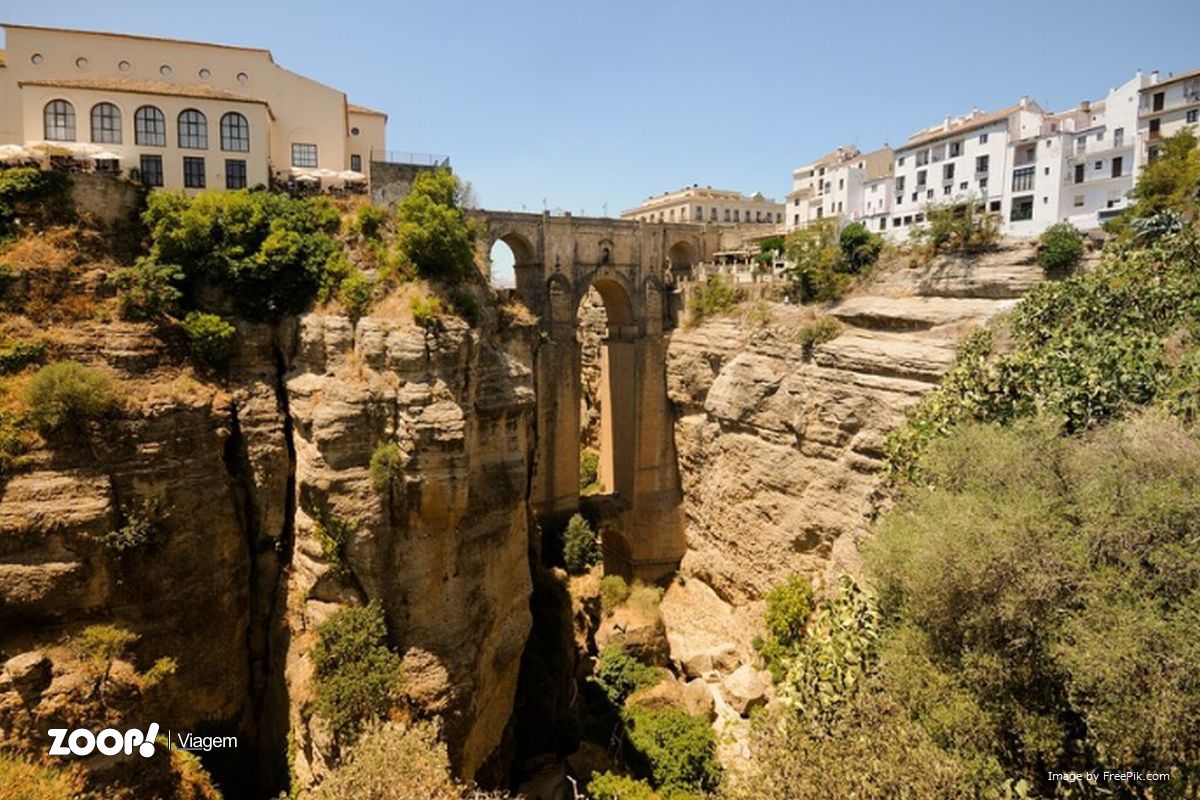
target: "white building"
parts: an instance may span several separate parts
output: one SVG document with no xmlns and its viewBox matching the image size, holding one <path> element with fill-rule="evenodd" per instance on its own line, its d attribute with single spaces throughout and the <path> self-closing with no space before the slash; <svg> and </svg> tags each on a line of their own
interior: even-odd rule
<svg viewBox="0 0 1200 800">
<path fill-rule="evenodd" d="M 843 146 L 820 158 L 793 171 L 793 187 L 787 198 L 786 223 L 789 231 L 823 219 L 835 219 L 840 223 L 864 218 L 869 200 L 873 210 L 880 206 L 878 197 L 869 197 L 868 185 L 890 176 L 892 168 L 892 151 L 887 147 L 865 154 L 852 146 Z"/>
<path fill-rule="evenodd" d="M 1168 138 L 1186 127 L 1196 132 L 1200 121 L 1200 70 L 1194 70 L 1175 76 L 1170 75 L 1165 79 L 1161 79 L 1158 73 L 1153 71 L 1140 91 L 1137 125 L 1138 142 L 1135 163 L 1137 169 L 1155 158 L 1164 138 Z"/>
</svg>

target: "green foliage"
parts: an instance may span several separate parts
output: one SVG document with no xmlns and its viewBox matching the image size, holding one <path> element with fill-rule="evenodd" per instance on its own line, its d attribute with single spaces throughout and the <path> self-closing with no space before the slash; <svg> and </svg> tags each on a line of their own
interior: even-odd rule
<svg viewBox="0 0 1200 800">
<path fill-rule="evenodd" d="M 940 744 L 998 762 L 1006 774 L 1040 786 L 1046 764 L 1073 770 L 1097 763 L 1152 763 L 1173 775 L 1169 784 L 1155 785 L 1155 798 L 1191 797 L 1200 787 L 1194 765 L 1200 762 L 1200 691 L 1192 668 L 1200 654 L 1200 443 L 1167 416 L 1153 413 L 1115 424 L 1084 437 L 1058 437 L 1056 424 L 1041 421 L 1013 426 L 968 425 L 931 446 L 924 460 L 928 490 L 914 491 L 885 519 L 866 554 L 883 613 L 892 622 L 881 662 L 893 693 Z M 1117 794 L 1134 797 L 1125 785 Z"/>
<path fill-rule="evenodd" d="M 766 607 L 765 619 L 766 637 L 759 651 L 777 683 L 783 680 L 789 659 L 793 656 L 803 637 L 808 619 L 813 610 L 813 591 L 807 578 L 798 574 L 792 574 L 782 583 L 772 588 L 765 597 Z"/>
<path fill-rule="evenodd" d="M 869 231 L 861 222 L 851 222 L 842 229 L 838 239 L 843 261 L 843 271 L 853 274 L 858 274 L 874 265 L 883 249 L 884 241 L 882 237 Z"/>
<path fill-rule="evenodd" d="M 432 723 L 424 722 L 408 727 L 395 722 L 369 723 L 343 763 L 335 768 L 313 793 L 312 800 L 414 800 L 459 800 L 464 796 L 452 779 L 446 749 L 439 739 L 437 729 Z"/>
<path fill-rule="evenodd" d="M 626 725 L 626 735 L 632 751 L 629 758 L 640 766 L 655 788 L 668 791 L 705 792 L 715 789 L 720 781 L 721 770 L 716 758 L 716 743 L 713 729 L 706 718 L 691 715 L 681 709 L 673 708 L 655 710 L 639 707 L 628 707 L 621 712 Z"/>
<path fill-rule="evenodd" d="M 910 235 L 914 245 L 914 257 L 917 262 L 925 261 L 938 254 L 951 254 L 968 255 L 983 252 L 995 246 L 1000 237 L 999 221 L 995 214 L 987 213 L 975 202 L 967 201 L 962 203 L 929 205 L 925 210 L 926 219 L 924 224 L 914 227 Z"/>
<path fill-rule="evenodd" d="M 78 652 L 103 667 L 124 655 L 140 637 L 130 631 L 113 625 L 98 624 L 86 627 L 81 632 L 75 647 Z"/>
<path fill-rule="evenodd" d="M 738 293 L 736 289 L 716 275 L 709 275 L 705 281 L 694 288 L 691 302 L 689 306 L 689 324 L 694 325 L 709 316 L 728 312 L 738 303 Z"/>
<path fill-rule="evenodd" d="M 376 284 L 374 280 L 362 271 L 355 270 L 341 280 L 338 292 L 338 299 L 344 307 L 352 322 L 356 322 L 365 315 L 370 306 L 375 292 Z"/>
<path fill-rule="evenodd" d="M 835 339 L 841 334 L 842 326 L 837 319 L 829 315 L 818 315 L 811 320 L 802 324 L 796 331 L 796 338 L 806 351 L 810 353 L 815 346 Z"/>
<path fill-rule="evenodd" d="M 661 588 L 643 583 L 639 581 L 635 581 L 625 602 L 631 608 L 644 614 L 651 615 L 658 614 L 663 592 Z"/>
<path fill-rule="evenodd" d="M 564 559 L 568 573 L 579 574 L 585 572 L 593 565 L 599 562 L 601 554 L 596 534 L 588 522 L 580 514 L 574 514 L 570 519 L 563 533 L 563 547 Z"/>
<path fill-rule="evenodd" d="M 1126 408 L 1169 399 L 1188 383 L 1196 337 L 1185 337 L 1184 353 L 1168 356 L 1168 344 L 1179 340 L 1178 331 L 1194 331 L 1200 318 L 1200 246 L 1193 231 L 1160 239 L 1144 249 L 1120 247 L 1107 254 L 1098 268 L 1035 287 L 1014 310 L 1008 323 L 1009 351 L 996 353 L 994 333 L 980 330 L 963 342 L 955 364 L 940 386 L 909 411 L 907 425 L 889 435 L 884 445 L 892 473 L 911 479 L 918 477 L 920 454 L 929 442 L 965 420 L 1005 423 L 1044 412 L 1060 415 L 1068 432 L 1082 430 L 1121 414 Z"/>
<path fill-rule="evenodd" d="M 633 778 L 608 772 L 596 774 L 587 785 L 587 797 L 591 800 L 661 800 L 661 796 L 646 782 Z"/>
<path fill-rule="evenodd" d="M 177 672 L 178 665 L 174 658 L 166 657 L 157 660 L 143 676 L 142 686 L 146 689 L 151 689 L 160 685 L 166 680 Z"/>
<path fill-rule="evenodd" d="M 1038 264 L 1048 271 L 1055 272 L 1067 271 L 1074 268 L 1080 261 L 1084 253 L 1084 242 L 1082 233 L 1069 223 L 1061 222 L 1050 226 L 1041 234 L 1037 256 Z"/>
<path fill-rule="evenodd" d="M 634 692 L 658 682 L 661 674 L 654 668 L 642 663 L 618 644 L 610 644 L 601 651 L 595 665 L 591 680 L 599 686 L 614 705 L 619 706 Z"/>
<path fill-rule="evenodd" d="M 39 763 L 29 756 L 6 750 L 0 750 L 0 800 L 82 800 L 84 783 L 83 775 L 78 765 L 58 763 Z"/>
<path fill-rule="evenodd" d="M 204 281 L 222 287 L 230 296 L 239 312 L 252 319 L 269 319 L 300 311 L 312 300 L 324 277 L 325 269 L 339 249 L 333 237 L 341 223 L 337 212 L 325 198 L 303 199 L 267 192 L 211 191 L 190 198 L 182 193 L 156 192 L 150 195 L 143 219 L 151 234 L 150 262 L 180 265 L 190 286 Z"/>
<path fill-rule="evenodd" d="M 422 171 L 416 178 L 409 193 L 397 206 L 396 245 L 403 258 L 414 265 L 420 276 L 452 282 L 459 280 L 472 265 L 475 234 L 465 215 L 462 205 L 464 190 L 458 179 L 447 170 Z"/>
<path fill-rule="evenodd" d="M 592 448 L 583 448 L 580 454 L 580 494 L 585 495 L 594 493 L 599 490 L 599 453 Z"/>
<path fill-rule="evenodd" d="M 6 236 L 12 232 L 18 217 L 32 217 L 44 219 L 60 211 L 68 190 L 69 182 L 65 175 L 56 171 L 43 171 L 35 167 L 0 168 L 0 236 Z"/>
<path fill-rule="evenodd" d="M 1148 219 L 1165 214 L 1175 214 L 1186 220 L 1195 220 L 1200 209 L 1200 153 L 1196 136 L 1189 128 L 1184 129 L 1162 141 L 1159 157 L 1144 165 L 1136 185 L 1130 194 L 1133 204 L 1128 213 L 1122 217 L 1129 220 Z"/>
<path fill-rule="evenodd" d="M 107 374 L 73 361 L 51 363 L 39 369 L 31 378 L 24 389 L 23 395 L 28 417 L 35 427 L 44 434 L 68 431 L 80 431 L 89 423 L 100 419 L 118 410 L 120 403 L 115 384 Z"/>
<path fill-rule="evenodd" d="M 423 297 L 414 295 L 410 301 L 410 310 L 417 325 L 428 330 L 436 328 L 440 322 L 441 304 L 438 298 L 433 296 Z"/>
<path fill-rule="evenodd" d="M 0 374 L 9 374 L 18 372 L 31 364 L 38 363 L 44 358 L 46 350 L 46 344 L 42 339 L 16 341 L 0 340 Z"/>
<path fill-rule="evenodd" d="M 142 257 L 134 266 L 118 269 L 108 280 L 117 292 L 119 314 L 123 319 L 133 321 L 150 320 L 173 315 L 183 295 L 181 289 L 185 275 L 180 267 L 168 264 L 160 264 Z"/>
<path fill-rule="evenodd" d="M 344 744 L 355 739 L 364 722 L 386 718 L 400 704 L 403 681 L 401 657 L 390 649 L 382 608 L 376 603 L 365 606 L 347 607 L 336 612 L 316 628 L 317 640 L 311 651 L 316 698 L 315 710 L 330 726 L 336 738 Z"/>
<path fill-rule="evenodd" d="M 800 716 L 816 724 L 829 725 L 837 711 L 871 668 L 876 657 L 880 623 L 874 602 L 849 576 L 842 575 L 836 594 L 820 604 L 812 614 L 803 637 L 793 647 L 794 656 L 783 659 L 777 670 L 783 674 L 779 689 L 780 699 Z"/>
<path fill-rule="evenodd" d="M 353 231 L 368 240 L 376 240 L 380 238 L 390 215 L 388 209 L 370 204 L 363 204 L 358 207 L 352 226 Z"/>
<path fill-rule="evenodd" d="M 777 252 L 782 253 L 785 248 L 785 239 L 781 236 L 771 236 L 763 239 L 760 243 L 760 253 L 765 254 L 769 254 Z"/>
<path fill-rule="evenodd" d="M 357 526 L 352 522 L 336 515 L 328 505 L 322 503 L 317 507 L 313 534 L 321 548 L 323 558 L 330 564 L 336 574 L 343 575 L 349 570 L 346 561 L 346 548 L 350 540 L 356 532 Z"/>
<path fill-rule="evenodd" d="M 401 476 L 407 460 L 406 455 L 397 442 L 389 440 L 378 443 L 372 452 L 369 465 L 369 474 L 373 484 L 377 490 L 383 491 L 390 485 L 392 481 Z"/>
<path fill-rule="evenodd" d="M 116 529 L 100 535 L 98 539 L 105 548 L 120 554 L 128 551 L 145 547 L 157 540 L 163 531 L 163 525 L 167 515 L 159 501 L 154 498 L 139 497 L 121 504 L 120 526 Z"/>
<path fill-rule="evenodd" d="M 233 325 L 216 315 L 197 311 L 188 313 L 183 322 L 183 326 L 193 356 L 200 363 L 208 367 L 221 368 L 227 364 L 233 353 L 236 341 L 236 330 Z"/>
<path fill-rule="evenodd" d="M 833 220 L 819 221 L 794 231 L 787 237 L 785 251 L 790 264 L 784 275 L 791 281 L 794 298 L 800 302 L 827 302 L 839 299 L 853 282 L 845 267 L 836 224 Z"/>
<path fill-rule="evenodd" d="M 620 575 L 605 575 L 600 582 L 600 592 L 602 613 L 609 614 L 618 606 L 625 602 L 630 596 L 630 587 Z"/>
<path fill-rule="evenodd" d="M 460 316 L 471 326 L 478 326 L 482 318 L 482 310 L 475 294 L 462 287 L 456 287 L 449 292 L 451 305 Z"/>
</svg>

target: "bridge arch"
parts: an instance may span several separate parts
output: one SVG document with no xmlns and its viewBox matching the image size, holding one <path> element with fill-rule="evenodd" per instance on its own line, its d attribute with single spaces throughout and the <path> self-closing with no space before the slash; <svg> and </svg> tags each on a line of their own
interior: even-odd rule
<svg viewBox="0 0 1200 800">
<path fill-rule="evenodd" d="M 676 278 L 688 277 L 692 274 L 695 266 L 698 262 L 698 254 L 695 245 L 686 240 L 678 240 L 667 251 L 668 268 Z"/>
</svg>

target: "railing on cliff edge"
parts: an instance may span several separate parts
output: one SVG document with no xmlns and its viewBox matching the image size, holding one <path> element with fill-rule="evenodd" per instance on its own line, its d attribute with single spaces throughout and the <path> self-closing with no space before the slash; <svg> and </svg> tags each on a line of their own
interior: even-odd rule
<svg viewBox="0 0 1200 800">
<path fill-rule="evenodd" d="M 432 167 L 450 167 L 450 157 L 445 155 L 415 152 L 409 151 L 379 150 L 371 149 L 369 159 L 373 162 L 381 162 L 397 164 L 407 164 Z"/>
</svg>

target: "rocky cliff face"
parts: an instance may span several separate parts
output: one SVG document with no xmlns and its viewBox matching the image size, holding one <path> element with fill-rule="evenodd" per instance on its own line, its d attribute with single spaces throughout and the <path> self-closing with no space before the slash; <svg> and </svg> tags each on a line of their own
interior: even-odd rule
<svg viewBox="0 0 1200 800">
<path fill-rule="evenodd" d="M 844 325 L 837 339 L 807 349 L 796 334 L 811 313 L 776 303 L 750 317 L 718 317 L 672 334 L 668 362 L 668 389 L 677 411 L 676 431 L 689 545 L 682 572 L 710 584 L 727 603 L 756 599 L 788 572 L 799 571 L 819 580 L 839 571 L 857 569 L 857 545 L 884 500 L 879 473 L 884 435 L 903 421 L 903 411 L 932 388 L 953 360 L 956 345 L 974 326 L 1007 309 L 1042 276 L 1031 245 L 1012 245 L 974 261 L 942 260 L 922 269 L 888 268 L 868 287 L 828 311 Z"/>
<path fill-rule="evenodd" d="M 335 750 L 306 707 L 312 696 L 307 653 L 315 625 L 346 604 L 380 601 L 393 642 L 404 657 L 409 695 L 417 711 L 442 716 L 460 774 L 471 775 L 497 746 L 511 712 L 522 648 L 530 626 L 527 497 L 533 432 L 532 331 L 524 327 L 482 332 L 450 319 L 435 333 L 401 320 L 368 317 L 358 321 L 315 312 L 276 327 L 239 325 L 240 351 L 225 381 L 194 373 L 176 340 L 146 325 L 73 318 L 44 321 L 6 315 L 4 329 L 40 333 L 57 360 L 73 359 L 110 373 L 126 400 L 119 417 L 74 438 L 44 442 L 0 487 L 0 703 L 0 745 L 40 746 L 49 728 L 158 721 L 177 730 L 239 735 L 241 762 L 209 762 L 217 777 L 246 789 L 265 764 L 263 784 L 279 787 L 289 727 L 295 743 L 292 759 L 301 784 L 319 776 Z M 98 689 L 96 661 L 79 647 L 84 627 L 103 623 L 129 629 L 138 639 L 110 665 Z M 144 508 L 156 509 L 153 539 L 123 552 L 103 543 L 106 536 Z M 404 463 L 390 484 L 378 489 L 367 473 L 372 449 L 384 439 L 397 443 Z M 336 517 L 349 533 L 337 565 L 323 548 L 317 527 Z M 144 677 L 160 658 L 175 659 L 176 674 L 153 686 Z M 81 296 L 103 285 L 91 273 L 70 277 Z"/>
</svg>

